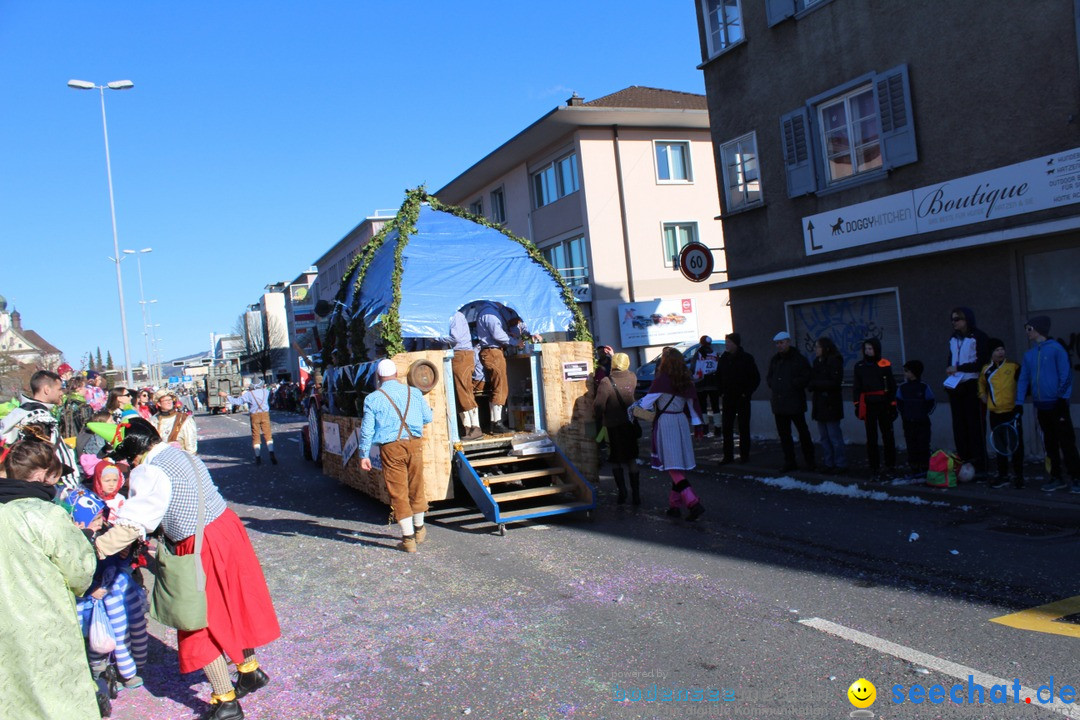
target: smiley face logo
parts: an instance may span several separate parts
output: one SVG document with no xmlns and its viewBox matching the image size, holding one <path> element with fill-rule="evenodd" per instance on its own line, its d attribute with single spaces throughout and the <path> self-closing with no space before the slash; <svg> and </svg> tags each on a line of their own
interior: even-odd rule
<svg viewBox="0 0 1080 720">
<path fill-rule="evenodd" d="M 874 685 L 863 677 L 852 683 L 848 690 L 848 698 L 852 705 L 859 709 L 867 708 L 875 702 L 876 698 L 876 689 Z"/>
</svg>

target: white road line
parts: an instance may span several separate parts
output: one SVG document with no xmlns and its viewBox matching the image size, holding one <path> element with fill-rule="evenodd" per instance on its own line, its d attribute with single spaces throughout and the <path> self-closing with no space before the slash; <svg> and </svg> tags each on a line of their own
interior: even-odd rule
<svg viewBox="0 0 1080 720">
<path fill-rule="evenodd" d="M 987 696 L 983 706 L 991 708 L 1002 707 L 989 702 L 989 690 L 994 685 L 1004 685 L 1008 687 L 1008 703 L 1005 707 L 1014 706 L 1011 681 L 990 675 L 969 667 L 962 665 L 865 633 L 819 618 L 800 619 L 798 623 L 896 657 L 966 682 L 969 676 L 973 676 L 974 681 L 984 688 Z M 1034 689 L 1021 685 L 1020 704 L 1024 705 L 1024 698 L 1032 698 L 1029 706 L 1058 713 L 1068 717 L 1080 720 L 1080 709 L 1074 704 L 1063 703 L 1057 697 L 1052 702 L 1044 704 L 1039 703 Z"/>
</svg>

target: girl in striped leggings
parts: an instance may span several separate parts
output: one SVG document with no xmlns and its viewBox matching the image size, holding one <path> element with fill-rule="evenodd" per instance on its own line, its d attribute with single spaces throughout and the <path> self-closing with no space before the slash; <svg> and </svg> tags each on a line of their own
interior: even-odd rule
<svg viewBox="0 0 1080 720">
<path fill-rule="evenodd" d="M 94 605 L 102 602 L 116 641 L 115 652 L 103 654 L 87 649 L 92 671 L 95 677 L 102 676 L 114 657 L 121 682 L 127 688 L 136 688 L 144 683 L 138 675 L 138 666 L 145 664 L 147 654 L 146 593 L 135 581 L 132 575 L 130 558 L 115 555 L 99 562 L 94 580 L 84 597 L 78 598 L 76 604 L 84 634 L 88 636 Z M 62 501 L 64 505 L 70 505 L 73 520 L 80 527 L 95 533 L 103 529 L 105 502 L 93 492 L 80 488 L 66 494 Z"/>
</svg>

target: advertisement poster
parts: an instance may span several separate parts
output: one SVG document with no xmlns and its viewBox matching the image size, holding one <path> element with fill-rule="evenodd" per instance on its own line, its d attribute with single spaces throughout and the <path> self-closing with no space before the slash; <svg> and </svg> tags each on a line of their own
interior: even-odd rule
<svg viewBox="0 0 1080 720">
<path fill-rule="evenodd" d="M 660 299 L 619 304 L 619 311 L 621 343 L 623 348 L 634 347 L 677 344 L 683 342 L 695 343 L 699 336 L 697 319 L 693 300 L 688 298 L 674 299 Z"/>
<path fill-rule="evenodd" d="M 334 422 L 322 421 L 323 441 L 323 452 L 340 455 L 341 453 L 341 445 L 338 425 Z"/>
</svg>

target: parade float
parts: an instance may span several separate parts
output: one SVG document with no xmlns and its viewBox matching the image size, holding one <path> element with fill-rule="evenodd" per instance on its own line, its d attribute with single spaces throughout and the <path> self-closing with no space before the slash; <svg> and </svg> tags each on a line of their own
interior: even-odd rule
<svg viewBox="0 0 1080 720">
<path fill-rule="evenodd" d="M 491 523 L 504 533 L 506 523 L 569 512 L 589 512 L 596 504 L 591 478 L 596 478 L 598 462 L 589 389 L 593 358 L 591 336 L 568 286 L 532 243 L 479 216 L 442 203 L 421 189 L 410 191 L 395 218 L 361 248 L 348 267 L 330 313 L 322 349 L 323 401 L 309 408 L 308 433 L 312 452 L 327 474 L 389 505 L 381 470 L 362 471 L 356 451 L 364 397 L 375 390 L 375 365 L 380 358 L 392 358 L 400 378 L 422 390 L 433 411 L 434 421 L 425 427 L 423 442 L 426 494 L 430 502 L 455 500 L 464 489 Z M 543 342 L 525 344 L 506 356 L 510 395 L 507 407 L 512 433 L 463 441 L 447 342 L 451 317 L 460 309 L 473 324 L 477 306 L 486 301 L 516 313 Z M 482 414 L 488 409 L 485 396 L 475 395 Z"/>
</svg>

